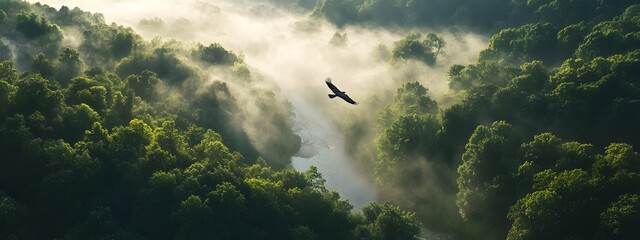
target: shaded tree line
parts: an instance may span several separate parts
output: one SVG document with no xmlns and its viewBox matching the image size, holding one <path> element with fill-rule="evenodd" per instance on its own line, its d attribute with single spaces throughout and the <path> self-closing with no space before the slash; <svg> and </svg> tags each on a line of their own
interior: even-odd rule
<svg viewBox="0 0 640 240">
<path fill-rule="evenodd" d="M 585 21 L 590 26 L 618 15 L 628 6 L 639 1 L 590 1 L 586 0 L 578 1 L 548 0 L 543 1 L 507 0 L 476 1 L 462 0 L 445 1 L 429 0 L 319 0 L 313 9 L 309 9 L 313 16 L 325 18 L 339 26 L 350 24 L 366 24 L 388 26 L 409 26 L 432 27 L 438 28 L 443 27 L 460 26 L 483 32 L 489 32 L 494 33 L 506 27 L 512 27 L 530 23 L 550 23 L 554 26 L 559 28 Z"/>
</svg>

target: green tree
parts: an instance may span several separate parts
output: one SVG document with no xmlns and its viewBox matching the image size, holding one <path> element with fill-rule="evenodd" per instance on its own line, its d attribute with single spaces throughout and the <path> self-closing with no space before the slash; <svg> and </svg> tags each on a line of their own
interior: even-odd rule
<svg viewBox="0 0 640 240">
<path fill-rule="evenodd" d="M 162 79 L 166 84 L 173 85 L 179 85 L 191 77 L 196 75 L 196 73 L 192 66 L 188 65 L 179 58 L 176 53 L 167 48 L 159 48 L 150 53 L 135 53 L 122 59 L 116 66 L 116 72 L 121 78 L 134 74 L 138 74 L 146 70 L 148 70 L 157 74 L 159 79 Z"/>
<path fill-rule="evenodd" d="M 112 150 L 116 157 L 119 161 L 134 162 L 145 153 L 145 147 L 151 142 L 152 132 L 151 127 L 149 126 L 141 120 L 133 118 L 127 126 L 121 126 L 114 128 L 112 133 L 110 134 Z"/>
<path fill-rule="evenodd" d="M 219 43 L 215 43 L 208 46 L 198 45 L 197 49 L 192 53 L 199 59 L 210 64 L 217 65 L 219 64 L 224 65 L 231 65 L 239 60 L 238 56 L 237 56 L 231 51 L 224 49 Z"/>
<path fill-rule="evenodd" d="M 640 154 L 634 151 L 633 146 L 626 144 L 614 144 L 609 145 L 605 150 L 605 155 L 597 159 L 593 166 L 594 176 L 598 183 L 602 184 L 607 197 L 607 199 L 613 200 L 613 197 L 627 193 L 638 193 L 637 184 L 640 184 Z"/>
<path fill-rule="evenodd" d="M 558 48 L 564 56 L 570 56 L 573 54 L 589 32 L 585 22 L 579 22 L 581 23 L 569 25 L 560 30 L 557 35 L 558 44 Z"/>
<path fill-rule="evenodd" d="M 557 173 L 549 172 L 550 176 L 545 176 L 541 173 L 535 177 L 547 177 L 546 184 L 542 184 L 541 189 L 528 194 L 516 203 L 509 212 L 508 217 L 513 222 L 506 239 L 554 239 L 585 238 L 589 236 L 594 236 L 598 221 L 597 204 L 592 195 L 595 189 L 590 181 L 588 173 L 579 169 Z"/>
<path fill-rule="evenodd" d="M 598 23 L 584 39 L 578 48 L 575 53 L 579 57 L 587 59 L 592 59 L 596 57 L 608 57 L 617 54 L 621 54 L 635 49 L 640 39 L 635 33 L 640 31 L 640 23 L 634 13 L 637 13 L 637 5 L 633 5 L 628 8 L 621 16 L 617 17 L 610 21 L 605 21 Z"/>
<path fill-rule="evenodd" d="M 213 211 L 215 212 L 219 219 L 236 220 L 246 211 L 246 199 L 242 193 L 232 184 L 228 182 L 224 182 L 216 186 L 214 190 L 207 194 L 207 198 L 206 202 Z"/>
<path fill-rule="evenodd" d="M 3 80 L 0 80 L 0 118 L 4 119 L 7 115 L 10 104 L 11 103 L 13 94 L 14 94 L 15 88 L 14 86 Z"/>
<path fill-rule="evenodd" d="M 422 114 L 426 113 L 435 114 L 438 109 L 437 103 L 429 97 L 427 93 L 428 89 L 423 86 L 419 83 L 415 81 L 411 82 L 408 82 L 402 85 L 402 87 L 397 89 L 396 93 L 394 95 L 394 103 L 399 110 L 404 114 Z"/>
<path fill-rule="evenodd" d="M 601 215 L 601 225 L 604 230 L 604 238 L 609 239 L 632 239 L 640 237 L 640 196 L 633 194 L 626 194 L 619 197 L 617 201 L 613 202 Z"/>
<path fill-rule="evenodd" d="M 63 130 L 62 130 L 64 138 L 65 139 L 71 142 L 77 141 L 83 138 L 85 131 L 91 129 L 94 123 L 101 121 L 100 115 L 96 112 L 88 105 L 83 103 L 78 105 L 73 105 L 66 107 L 63 116 Z"/>
<path fill-rule="evenodd" d="M 90 64 L 96 64 L 112 66 L 116 62 L 134 53 L 141 48 L 142 42 L 141 37 L 132 30 L 133 29 L 117 25 L 114 23 L 110 25 L 104 23 L 104 19 L 97 21 L 99 23 L 88 24 L 83 28 L 82 33 L 83 41 L 79 48 L 82 52 L 87 53 L 85 57 Z M 79 19 L 85 19 L 89 17 L 83 17 Z"/>
<path fill-rule="evenodd" d="M 108 101 L 107 96 L 107 88 L 100 85 L 96 80 L 83 76 L 79 76 L 71 79 L 65 90 L 65 98 L 66 102 L 70 105 L 85 104 L 89 106 L 93 109 L 101 113 L 107 110 Z"/>
<path fill-rule="evenodd" d="M 450 69 L 448 78 L 449 84 L 449 88 L 455 92 L 480 90 L 478 87 L 489 86 L 502 87 L 520 73 L 519 69 L 511 66 L 507 66 L 496 62 L 490 62 L 483 61 L 475 64 L 471 64 L 466 66 L 455 65 Z M 473 98 L 470 95 L 468 99 Z"/>
<path fill-rule="evenodd" d="M 404 39 L 394 42 L 394 46 L 392 52 L 392 59 L 396 61 L 414 59 L 429 65 L 434 65 L 438 54 L 440 54 L 445 45 L 443 40 L 433 33 L 428 34 L 424 40 L 421 34 L 417 33 L 407 35 Z"/>
<path fill-rule="evenodd" d="M 145 236 L 156 238 L 165 238 L 168 236 L 175 236 L 177 229 L 177 224 L 176 220 L 172 215 L 175 208 L 174 204 L 176 200 L 174 197 L 178 182 L 176 174 L 168 172 L 164 172 L 160 171 L 153 174 L 148 180 L 145 186 L 140 191 L 140 195 L 134 217 L 135 217 L 136 228 Z"/>
<path fill-rule="evenodd" d="M 0 79 L 1 79 L 13 84 L 18 78 L 17 70 L 16 70 L 13 62 L 11 61 L 4 61 L 0 62 Z"/>
<path fill-rule="evenodd" d="M 80 58 L 80 54 L 76 50 L 69 48 L 65 48 L 59 56 L 55 69 L 56 76 L 56 80 L 64 86 L 70 81 L 73 77 L 78 76 L 82 73 L 84 67 L 84 63 Z"/>
<path fill-rule="evenodd" d="M 488 49 L 482 51 L 479 57 L 479 61 L 498 61 L 503 60 L 509 63 L 514 62 L 518 64 L 529 61 L 538 60 L 545 62 L 554 63 L 557 61 L 555 54 L 557 42 L 556 36 L 557 30 L 549 23 L 536 23 L 534 24 L 527 24 L 517 28 L 512 28 L 504 29 L 491 37 Z"/>
<path fill-rule="evenodd" d="M 362 208 L 365 223 L 364 228 L 360 228 L 358 235 L 359 239 L 418 239 L 420 231 L 420 225 L 415 218 L 414 214 L 403 211 L 397 207 L 392 206 L 388 203 L 373 203 Z"/>
<path fill-rule="evenodd" d="M 18 205 L 16 201 L 11 197 L 0 191 L 0 237 L 7 238 L 7 239 L 16 238 L 15 233 L 16 232 L 15 228 L 18 223 Z"/>
<path fill-rule="evenodd" d="M 456 204 L 463 219 L 473 222 L 486 222 L 492 224 L 484 228 L 497 230 L 499 235 L 506 227 L 507 223 L 504 219 L 510 205 L 515 203 L 513 174 L 519 165 L 517 153 L 519 141 L 512 126 L 505 122 L 495 122 L 490 126 L 478 126 L 465 147 L 465 151 L 462 157 L 462 163 L 458 168 L 459 176 L 457 180 L 459 190 L 457 194 Z"/>
<path fill-rule="evenodd" d="M 210 237 L 212 233 L 209 232 L 209 225 L 212 219 L 212 211 L 205 203 L 201 201 L 200 197 L 191 195 L 188 199 L 181 202 L 180 206 L 177 213 L 178 223 L 180 227 L 178 238 L 185 239 L 201 239 Z"/>
<path fill-rule="evenodd" d="M 316 6 L 312 15 L 312 16 L 319 17 L 323 16 L 331 20 L 339 26 L 343 26 L 354 20 L 358 17 L 358 12 L 357 7 L 355 1 L 349 0 L 323 0 L 317 2 Z"/>
<path fill-rule="evenodd" d="M 46 78 L 50 78 L 54 76 L 54 68 L 53 63 L 47 59 L 43 52 L 40 52 L 34 57 L 32 65 L 32 68 L 43 77 Z"/>
<path fill-rule="evenodd" d="M 62 33 L 58 26 L 52 23 L 47 19 L 40 16 L 34 13 L 29 13 L 22 11 L 16 15 L 16 23 L 15 27 L 17 31 L 21 32 L 26 38 L 32 39 L 48 35 L 50 35 L 52 39 L 56 39 L 58 40 L 62 38 Z"/>
<path fill-rule="evenodd" d="M 132 240 L 141 239 L 141 237 L 124 230 L 114 217 L 111 209 L 107 207 L 98 207 L 98 208 L 90 212 L 87 217 L 62 238 L 64 240 L 98 239 L 104 240 L 116 238 L 119 239 L 125 239 Z"/>
<path fill-rule="evenodd" d="M 138 96 L 145 100 L 153 100 L 153 98 L 156 87 L 160 82 L 160 80 L 157 75 L 153 72 L 145 70 L 139 75 L 129 75 L 126 79 L 127 84 L 135 93 Z"/>
<path fill-rule="evenodd" d="M 63 95 L 57 83 L 43 78 L 38 75 L 30 75 L 20 79 L 16 83 L 16 90 L 14 98 L 11 105 L 12 112 L 29 115 L 37 111 L 43 114 L 47 121 L 54 121 L 58 119 L 64 108 Z"/>
<path fill-rule="evenodd" d="M 348 38 L 346 33 L 340 34 L 342 33 L 336 32 L 335 32 L 329 42 L 332 46 L 337 47 L 341 47 L 346 46 L 348 42 Z"/>
</svg>

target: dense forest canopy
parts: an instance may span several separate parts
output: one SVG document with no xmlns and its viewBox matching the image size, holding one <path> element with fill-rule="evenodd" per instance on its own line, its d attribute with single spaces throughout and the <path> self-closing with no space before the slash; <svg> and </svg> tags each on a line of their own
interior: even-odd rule
<svg viewBox="0 0 640 240">
<path fill-rule="evenodd" d="M 293 105 L 275 90 L 267 87 L 241 54 L 215 42 L 187 43 L 159 38 L 148 40 L 129 27 L 106 22 L 104 15 L 64 6 L 59 9 L 19 0 L 0 0 L 0 155 L 0 239 L 417 239 L 424 236 L 423 227 L 460 239 L 640 239 L 640 1 L 494 0 L 490 1 L 378 0 L 335 0 L 259 1 L 256 14 L 279 8 L 307 16 L 295 26 L 302 32 L 316 32 L 325 20 L 343 30 L 381 28 L 395 29 L 404 35 L 390 44 L 370 49 L 370 55 L 396 71 L 393 78 L 372 82 L 371 93 L 358 107 L 332 118 L 343 132 L 348 154 L 375 181 L 381 203 L 371 203 L 358 212 L 335 192 L 325 187 L 325 180 L 315 166 L 302 173 L 290 168 L 291 158 L 303 144 L 295 130 Z M 473 62 L 442 66 L 447 53 L 466 50 L 447 40 L 437 29 L 484 34 L 489 41 Z M 327 37 L 327 49 L 345 53 L 354 48 L 352 35 L 337 31 Z M 442 68 L 449 69 L 441 80 L 449 83 L 444 94 L 419 79 Z M 164 23 L 161 18 L 140 19 L 140 27 L 159 30 Z M 376 89 L 372 84 L 395 87 L 392 91 Z"/>
<path fill-rule="evenodd" d="M 269 89 L 260 87 L 242 57 L 217 43 L 190 44 L 159 39 L 147 41 L 130 28 L 115 24 L 107 24 L 101 14 L 63 7 L 55 9 L 46 5 L 15 0 L 1 0 L 0 5 L 1 14 L 0 113 L 0 226 L 0 239 L 191 239 L 215 238 L 232 239 L 375 239 L 412 238 L 420 234 L 419 224 L 414 215 L 388 203 L 375 203 L 363 208 L 361 213 L 351 212 L 352 206 L 335 192 L 325 188 L 323 176 L 314 168 L 301 172 L 286 168 L 300 145 L 300 139 L 292 130 L 292 110 L 289 103 Z M 209 79 L 210 70 L 219 72 L 225 79 Z M 260 134 L 259 142 L 252 138 L 248 132 Z M 261 115 L 260 119 L 247 117 L 250 113 Z M 252 106 L 259 112 L 249 112 L 246 106 Z M 82 39 L 74 45 L 68 41 Z"/>
<path fill-rule="evenodd" d="M 448 73 L 449 93 L 440 104 L 431 99 L 428 88 L 419 82 L 407 81 L 398 89 L 390 103 L 379 110 L 374 133 L 362 134 L 352 131 L 355 141 L 372 141 L 376 143 L 377 154 L 369 154 L 374 177 L 382 189 L 382 199 L 387 199 L 413 210 L 427 226 L 454 233 L 458 238 L 511 239 L 634 239 L 640 235 L 633 222 L 640 218 L 637 198 L 640 191 L 639 127 L 640 91 L 637 84 L 640 77 L 639 5 L 617 4 L 602 1 L 593 6 L 581 1 L 506 1 L 514 10 L 523 11 L 519 19 L 504 18 L 502 22 L 494 20 L 487 26 L 480 21 L 468 26 L 482 30 L 497 24 L 510 27 L 501 29 L 491 36 L 488 47 L 480 53 L 476 63 L 451 66 Z M 369 19 L 363 17 L 368 7 L 389 4 L 385 10 L 403 1 L 324 1 L 314 13 L 325 11 L 335 4 L 346 4 L 358 10 L 347 20 L 326 13 L 327 18 L 339 24 L 370 24 L 379 20 L 387 23 L 408 24 L 405 19 L 378 15 Z M 441 26 L 465 24 L 463 19 L 455 18 L 435 24 Z M 347 128 L 353 128 L 365 122 L 355 122 Z M 461 1 L 460 6 L 468 6 L 472 1 Z M 410 1 L 417 4 L 432 1 Z M 421 21 L 426 25 L 435 23 Z"/>
<path fill-rule="evenodd" d="M 635 0 L 623 1 L 560 0 L 527 1 L 523 0 L 492 0 L 486 1 L 452 0 L 447 1 L 433 0 L 318 0 L 316 5 L 311 10 L 314 16 L 323 17 L 335 24 L 343 26 L 350 24 L 363 24 L 405 27 L 421 27 L 444 28 L 456 26 L 481 31 L 495 32 L 508 27 L 514 27 L 529 23 L 549 23 L 557 27 L 562 27 L 584 21 L 589 25 L 593 25 L 616 16 L 630 5 L 640 2 Z M 301 6 L 309 6 L 304 4 L 297 4 Z M 270 0 L 274 2 L 280 1 Z"/>
</svg>

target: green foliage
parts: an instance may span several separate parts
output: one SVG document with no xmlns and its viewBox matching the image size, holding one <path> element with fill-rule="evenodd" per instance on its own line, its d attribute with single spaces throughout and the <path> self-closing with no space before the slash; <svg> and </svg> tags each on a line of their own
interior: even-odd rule
<svg viewBox="0 0 640 240">
<path fill-rule="evenodd" d="M 601 214 L 602 218 L 601 224 L 605 229 L 605 238 L 610 239 L 631 239 L 640 237 L 638 230 L 638 224 L 640 221 L 640 196 L 633 194 L 626 194 L 620 196 L 617 201 L 613 202 L 607 210 Z"/>
<path fill-rule="evenodd" d="M 357 8 L 356 1 L 350 0 L 322 0 L 317 2 L 316 7 L 312 15 L 318 17 L 322 16 L 332 20 L 331 21 L 339 26 L 342 26 L 346 24 L 355 20 L 357 16 Z"/>
<path fill-rule="evenodd" d="M 15 82 L 16 90 L 13 101 L 10 105 L 13 112 L 29 115 L 37 111 L 41 113 L 50 121 L 55 120 L 62 112 L 64 105 L 63 99 L 63 94 L 57 83 L 43 78 L 38 75 L 30 75 Z"/>
<path fill-rule="evenodd" d="M 40 52 L 35 56 L 33 60 L 32 67 L 36 73 L 39 73 L 42 77 L 46 78 L 50 78 L 53 77 L 54 73 L 54 68 L 53 63 L 49 60 L 48 60 L 44 54 L 44 53 Z"/>
<path fill-rule="evenodd" d="M 494 62 L 478 62 L 478 63 L 465 66 L 457 65 L 452 66 L 449 72 L 449 88 L 455 92 L 463 90 L 476 90 L 480 87 L 489 85 L 494 86 L 503 86 L 508 81 L 514 77 L 518 72 L 516 68 L 504 65 Z"/>
<path fill-rule="evenodd" d="M 32 5 L 21 1 L 0 1 L 0 9 L 8 13 L 0 30 L 17 49 L 10 57 L 18 59 L 18 63 L 7 61 L 0 63 L 0 153 L 0 239 L 199 239 L 208 238 L 231 239 L 355 239 L 354 230 L 364 224 L 362 215 L 352 211 L 352 206 L 335 192 L 326 189 L 321 175 L 315 167 L 304 173 L 284 168 L 290 164 L 291 155 L 299 150 L 301 140 L 293 131 L 293 107 L 273 92 L 255 87 L 250 71 L 242 59 L 218 44 L 198 45 L 190 49 L 177 41 L 145 43 L 133 30 L 115 24 L 106 25 L 102 16 L 64 7 L 57 10 L 41 4 Z M 421 233 L 412 215 L 388 204 L 373 225 L 379 234 L 415 237 Z M 57 25 L 81 29 L 85 41 L 76 49 L 60 48 L 62 35 Z M 220 81 L 205 85 L 204 71 L 210 71 L 207 65 L 190 64 L 194 59 L 216 65 L 215 71 L 221 71 L 239 86 Z M 418 111 L 435 108 L 435 102 L 416 95 L 415 99 Z M 231 92 L 245 88 L 250 97 L 237 100 Z M 405 94 L 426 95 L 426 88 L 416 93 Z M 39 14 L 27 14 L 31 9 Z M 207 86 L 198 90 L 193 86 Z M 246 131 L 258 134 L 249 136 Z"/>
<path fill-rule="evenodd" d="M 207 205 L 203 203 L 199 196 L 192 196 L 181 202 L 177 212 L 178 223 L 180 227 L 177 237 L 181 239 L 202 239 L 210 236 L 208 225 L 212 217 L 212 210 Z"/>
<path fill-rule="evenodd" d="M 394 47 L 392 51 L 392 60 L 397 61 L 414 59 L 429 65 L 434 65 L 436 61 L 437 55 L 441 53 L 446 43 L 434 33 L 430 33 L 424 38 L 418 33 L 408 35 L 404 38 L 394 43 Z"/>
<path fill-rule="evenodd" d="M 6 116 L 9 105 L 11 101 L 11 96 L 13 95 L 14 89 L 13 85 L 12 85 L 7 82 L 3 80 L 0 80 L 0 117 L 4 118 Z"/>
<path fill-rule="evenodd" d="M 84 64 L 80 58 L 80 54 L 75 49 L 65 48 L 60 54 L 57 60 L 57 63 L 55 67 L 55 79 L 63 86 L 67 84 L 73 77 L 78 76 L 83 72 Z"/>
<path fill-rule="evenodd" d="M 394 191 L 393 196 L 386 196 L 427 214 L 420 214 L 421 220 L 453 228 L 456 233 L 472 238 L 480 236 L 485 239 L 598 239 L 620 238 L 614 232 L 614 217 L 627 218 L 624 214 L 605 213 L 620 196 L 638 194 L 638 158 L 634 150 L 640 142 L 636 135 L 639 92 L 636 82 L 638 54 L 636 6 L 632 6 L 615 18 L 627 5 L 619 3 L 603 6 L 580 13 L 570 9 L 573 3 L 556 1 L 513 1 L 514 6 L 538 5 L 541 19 L 551 19 L 551 23 L 540 22 L 534 17 L 532 23 L 501 30 L 491 38 L 489 47 L 481 53 L 477 63 L 450 66 L 449 73 L 450 97 L 456 100 L 433 111 L 416 111 L 414 98 L 408 98 L 405 104 L 397 104 L 397 97 L 379 113 L 378 154 L 374 161 L 376 181 Z M 593 18 L 593 14 L 594 10 L 600 17 L 611 16 L 612 20 Z M 569 13 L 568 19 L 561 19 L 553 14 Z M 461 218 L 451 217 L 453 208 L 458 210 Z M 454 198 L 457 206 L 450 208 L 446 204 Z M 537 9 L 518 9 L 522 15 Z M 406 85 L 399 88 L 398 92 L 407 92 Z M 404 112 L 412 112 L 413 117 L 403 116 Z M 436 198 L 434 192 L 448 197 Z M 627 227 L 624 233 L 634 236 Z M 632 201 L 621 203 L 632 207 Z M 457 187 L 448 188 L 455 180 Z M 431 121 L 417 121 L 417 119 L 435 119 Z M 434 179 L 441 183 L 434 187 Z"/>
<path fill-rule="evenodd" d="M 558 31 L 557 37 L 558 51 L 561 51 L 561 56 L 570 56 L 575 51 L 586 36 L 590 32 L 584 21 L 576 24 L 569 25 Z"/>
<path fill-rule="evenodd" d="M 166 48 L 159 48 L 149 54 L 143 53 L 136 53 L 121 60 L 116 67 L 116 72 L 121 78 L 134 74 L 140 74 L 144 70 L 148 70 L 158 74 L 159 78 L 164 80 L 166 84 L 178 86 L 195 75 L 195 70 L 182 61 L 176 54 L 176 53 Z"/>
<path fill-rule="evenodd" d="M 420 232 L 415 216 L 388 204 L 373 204 L 364 208 L 362 214 L 352 213 L 350 204 L 324 187 L 324 180 L 315 167 L 304 173 L 284 169 L 300 145 L 300 138 L 292 132 L 292 107 L 274 93 L 254 87 L 254 78 L 242 58 L 218 44 L 187 46 L 175 41 L 144 41 L 132 29 L 104 22 L 103 16 L 65 7 L 56 10 L 45 5 L 11 0 L 0 2 L 0 58 L 15 60 L 0 63 L 0 201 L 0 239 L 154 239 L 177 238 L 266 239 L 416 239 Z M 313 17 L 325 17 L 341 27 L 352 23 L 428 27 L 460 25 L 494 35 L 476 64 L 452 66 L 449 71 L 450 103 L 437 105 L 423 85 L 409 81 L 397 90 L 390 104 L 378 114 L 378 122 L 349 129 L 348 133 L 366 132 L 375 127 L 377 153 L 372 158 L 377 183 L 394 193 L 383 196 L 420 212 L 420 219 L 467 238 L 510 239 L 637 239 L 640 158 L 637 152 L 640 112 L 638 31 L 640 25 L 637 1 L 549 1 L 499 0 L 486 1 L 322 0 L 315 5 Z M 446 45 L 436 34 L 412 35 L 396 42 L 390 56 L 397 62 L 413 59 L 433 66 Z M 76 49 L 61 48 L 63 34 L 58 26 L 80 29 L 84 42 Z M 271 1 L 279 5 L 312 9 L 314 1 Z M 204 86 L 206 71 L 220 71 L 225 78 Z M 335 45 L 345 44 L 346 35 L 336 34 L 331 42 Z M 245 89 L 249 98 L 231 94 Z"/>
<path fill-rule="evenodd" d="M 13 238 L 17 237 L 11 233 L 15 231 L 9 230 L 16 226 L 17 221 L 18 213 L 18 207 L 16 201 L 14 199 L 2 192 L 0 192 L 0 230 L 0 235 L 4 238 Z"/>
<path fill-rule="evenodd" d="M 105 22 L 104 17 L 101 13 L 93 13 L 82 11 L 80 8 L 76 7 L 72 9 L 66 6 L 61 6 L 57 11 L 55 8 L 49 7 L 46 5 L 42 6 L 42 5 L 35 4 L 35 6 L 43 10 L 50 18 L 55 20 L 59 25 L 64 26 L 79 26 L 77 25 L 86 26 L 103 23 Z"/>
<path fill-rule="evenodd" d="M 93 124 L 100 121 L 100 115 L 92 109 L 89 105 L 82 103 L 83 104 L 69 106 L 64 110 L 63 119 L 64 119 L 62 132 L 66 135 L 65 138 L 69 141 L 74 142 L 83 138 L 85 131 L 90 129 Z"/>
<path fill-rule="evenodd" d="M 596 57 L 608 57 L 616 54 L 620 54 L 637 49 L 637 46 L 640 42 L 640 37 L 638 33 L 640 32 L 640 19 L 637 15 L 633 15 L 639 5 L 633 5 L 628 8 L 621 16 L 617 17 L 610 21 L 604 21 L 597 24 L 593 29 L 585 38 L 576 51 L 576 56 L 587 59 L 592 59 Z"/>
<path fill-rule="evenodd" d="M 501 60 L 509 63 L 514 62 L 518 64 L 529 61 L 536 60 L 553 63 L 559 57 L 566 57 L 564 56 L 559 56 L 555 53 L 557 44 L 556 35 L 556 29 L 549 23 L 542 24 L 537 23 L 524 25 L 516 29 L 514 28 L 504 29 L 491 37 L 488 49 L 482 51 L 479 57 L 479 61 L 494 61 Z"/>
<path fill-rule="evenodd" d="M 71 81 L 67 86 L 65 93 L 65 99 L 67 103 L 71 105 L 76 104 L 86 104 L 95 110 L 101 112 L 107 111 L 108 103 L 107 89 L 105 86 L 101 86 L 96 80 L 86 77 L 74 77 Z"/>
<path fill-rule="evenodd" d="M 46 18 L 44 18 L 34 13 L 29 13 L 21 11 L 17 14 L 16 19 L 16 30 L 22 33 L 26 38 L 32 39 L 44 36 L 48 36 L 52 40 L 58 40 L 62 38 L 62 33 L 60 29 L 57 25 L 53 24 Z"/>
<path fill-rule="evenodd" d="M 112 210 L 107 207 L 98 207 L 98 208 L 90 212 L 86 218 L 76 226 L 74 227 L 72 231 L 64 235 L 62 239 L 69 240 L 92 239 L 111 239 L 115 238 L 120 239 L 126 239 L 131 240 L 142 239 L 141 237 L 127 231 L 119 224 L 114 220 Z"/>
<path fill-rule="evenodd" d="M 517 0 L 494 0 L 481 2 L 465 0 L 441 1 L 433 0 L 323 0 L 318 2 L 313 12 L 313 16 L 322 16 L 338 26 L 343 26 L 349 24 L 372 24 L 381 26 L 440 27 L 461 26 L 478 31 L 493 33 L 507 27 L 515 27 L 531 23 L 549 23 L 560 28 L 585 21 L 589 26 L 603 20 L 611 18 L 623 12 L 629 5 L 638 3 L 638 1 L 601 2 L 584 0 L 574 1 L 548 0 L 533 1 Z"/>
<path fill-rule="evenodd" d="M 155 87 L 160 83 L 160 79 L 158 78 L 157 74 L 148 70 L 146 70 L 138 75 L 133 74 L 128 76 L 125 80 L 127 84 L 134 92 L 138 96 L 145 100 L 154 100 L 153 95 L 154 97 Z"/>
<path fill-rule="evenodd" d="M 519 142 L 515 134 L 512 126 L 504 122 L 494 122 L 491 127 L 479 126 L 470 138 L 465 148 L 465 152 L 462 156 L 462 163 L 458 168 L 459 176 L 457 180 L 458 190 L 456 203 L 463 218 L 468 221 L 490 223 L 485 229 L 495 228 L 499 229 L 506 225 L 503 219 L 507 212 L 507 207 L 515 200 L 512 174 L 518 166 L 517 157 L 517 147 Z"/>
<path fill-rule="evenodd" d="M 439 145 L 437 133 L 440 128 L 440 123 L 434 116 L 437 110 L 437 103 L 428 96 L 428 90 L 418 82 L 408 82 L 398 89 L 394 96 L 394 102 L 380 113 L 378 120 L 378 124 L 386 127 L 377 140 L 378 159 L 375 165 L 376 173 L 378 180 L 381 185 L 391 186 L 391 184 L 385 183 L 386 177 L 395 175 L 406 170 L 403 165 L 407 161 L 416 156 L 425 156 Z"/>
<path fill-rule="evenodd" d="M 598 213 L 594 211 L 598 203 L 591 197 L 595 189 L 589 180 L 589 174 L 583 170 L 575 169 L 552 174 L 550 181 L 539 190 L 528 194 L 517 202 L 509 212 L 509 218 L 514 222 L 508 234 L 507 239 L 522 239 L 555 238 L 559 239 L 574 238 L 583 238 L 594 235 L 596 227 Z"/>
<path fill-rule="evenodd" d="M 84 28 L 82 32 L 83 41 L 79 49 L 84 52 L 89 53 L 87 58 L 90 64 L 106 63 L 110 65 L 134 53 L 142 44 L 142 38 L 130 28 L 126 28 L 115 24 L 108 25 L 101 22 L 97 24 L 91 24 Z"/>
<path fill-rule="evenodd" d="M 346 46 L 348 42 L 348 38 L 346 33 L 340 34 L 339 32 L 335 32 L 331 39 L 330 39 L 329 43 L 333 46 L 337 47 L 341 47 Z"/>
<path fill-rule="evenodd" d="M 0 79 L 1 79 L 8 82 L 9 83 L 14 83 L 18 78 L 17 70 L 16 70 L 13 62 L 9 61 L 2 61 L 4 62 L 0 62 Z"/>
<path fill-rule="evenodd" d="M 419 83 L 414 81 L 403 84 L 401 88 L 397 89 L 397 91 L 394 95 L 394 103 L 398 110 L 404 114 L 409 114 L 414 113 L 421 114 L 428 113 L 435 114 L 438 108 L 436 102 L 434 101 L 427 95 L 428 89 L 423 86 Z"/>
<path fill-rule="evenodd" d="M 510 1 L 492 1 L 480 3 L 469 1 L 461 1 L 445 2 L 428 0 L 422 1 L 416 1 L 402 0 L 398 1 L 384 0 L 324 0 L 317 3 L 313 14 L 317 16 L 323 16 L 332 22 L 340 26 L 347 24 L 362 23 L 366 23 L 391 26 L 423 26 L 463 24 L 484 29 L 491 27 L 498 22 L 507 18 L 509 11 Z"/>
<path fill-rule="evenodd" d="M 309 10 L 313 9 L 314 6 L 316 6 L 317 2 L 316 0 L 268 0 L 276 4 L 281 5 L 287 8 L 290 8 L 304 10 Z"/>
<path fill-rule="evenodd" d="M 198 45 L 197 49 L 195 50 L 193 54 L 196 58 L 206 62 L 213 65 L 222 64 L 226 65 L 230 65 L 234 63 L 240 59 L 232 52 L 225 49 L 218 43 L 214 43 L 206 47 L 202 45 Z"/>
<path fill-rule="evenodd" d="M 378 203 L 374 203 L 363 208 L 364 224 L 356 229 L 357 234 L 355 239 L 372 239 L 376 240 L 380 239 L 418 239 L 420 231 L 420 225 L 415 218 L 414 214 L 404 211 L 387 203 L 380 204 Z"/>
</svg>

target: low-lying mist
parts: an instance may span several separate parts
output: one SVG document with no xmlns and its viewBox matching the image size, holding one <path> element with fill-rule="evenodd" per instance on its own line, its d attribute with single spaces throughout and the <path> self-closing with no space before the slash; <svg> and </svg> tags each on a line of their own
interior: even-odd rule
<svg viewBox="0 0 640 240">
<path fill-rule="evenodd" d="M 429 95 L 442 105 L 448 91 L 447 72 L 452 64 L 467 64 L 475 61 L 480 50 L 486 47 L 487 37 L 459 30 L 435 31 L 446 42 L 446 46 L 433 66 L 414 61 L 390 63 L 389 59 L 394 43 L 410 33 L 416 32 L 425 34 L 434 31 L 427 29 L 387 29 L 370 26 L 349 26 L 340 28 L 320 19 L 311 19 L 310 14 L 293 13 L 259 1 L 141 0 L 120 1 L 46 0 L 39 2 L 58 8 L 63 5 L 104 14 L 106 21 L 129 26 L 148 40 L 158 37 L 165 40 L 174 39 L 190 44 L 200 43 L 206 46 L 213 43 L 218 43 L 242 57 L 248 66 L 255 84 L 280 94 L 290 102 L 295 116 L 295 129 L 302 138 L 302 149 L 294 160 L 294 167 L 304 168 L 309 166 L 305 161 L 320 165 L 319 169 L 327 179 L 328 188 L 337 191 L 351 199 L 360 199 L 352 203 L 358 208 L 373 200 L 375 192 L 370 184 L 370 158 L 375 157 L 375 123 L 379 111 L 390 101 L 397 88 L 407 81 L 417 81 L 429 89 Z M 265 134 L 269 134 L 267 117 L 256 105 L 247 104 L 244 120 L 238 122 L 248 135 L 255 146 L 268 146 L 263 141 Z M 351 96 L 359 105 L 350 105 L 337 98 L 332 100 L 327 97 L 329 90 L 323 81 L 330 76 L 336 85 Z M 231 92 L 241 100 L 253 97 L 253 93 L 242 85 L 229 84 Z M 225 75 L 209 68 L 210 81 L 225 80 Z M 350 169 L 334 168 L 337 163 Z M 356 123 L 361 124 L 361 128 L 354 130 Z M 330 169 L 341 169 L 339 173 L 334 172 Z M 357 137 L 349 136 L 354 134 L 362 135 Z M 70 41 L 66 44 L 77 44 Z"/>
</svg>

